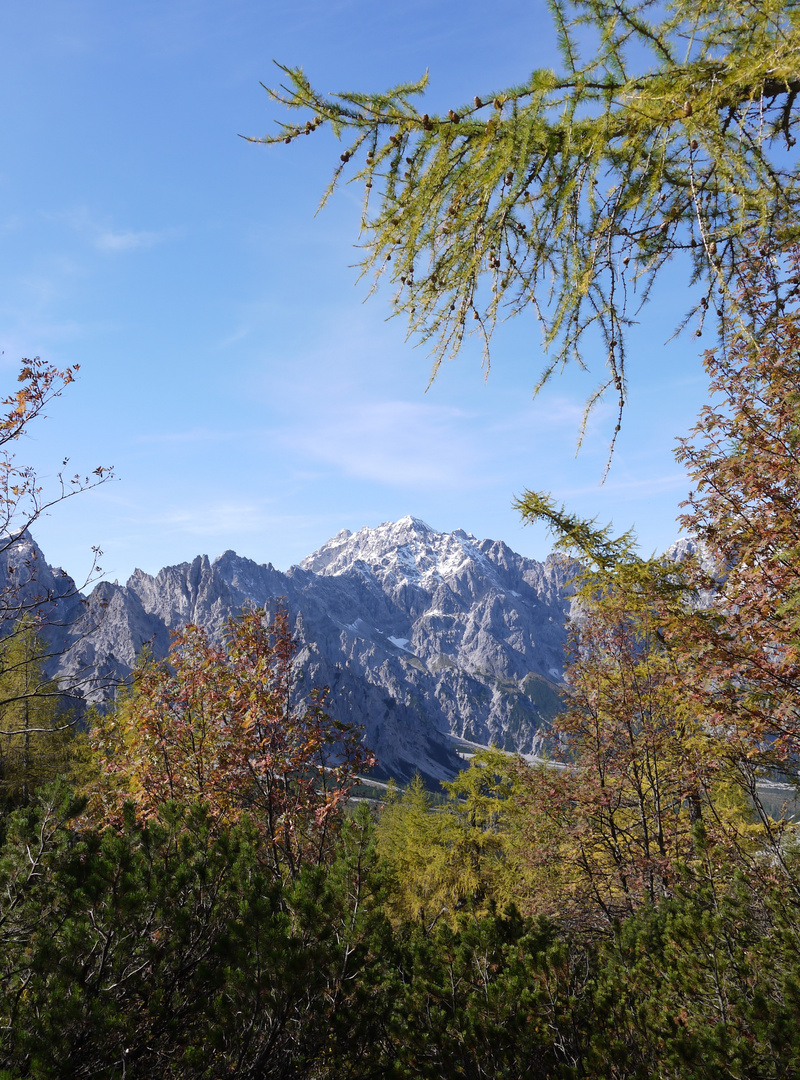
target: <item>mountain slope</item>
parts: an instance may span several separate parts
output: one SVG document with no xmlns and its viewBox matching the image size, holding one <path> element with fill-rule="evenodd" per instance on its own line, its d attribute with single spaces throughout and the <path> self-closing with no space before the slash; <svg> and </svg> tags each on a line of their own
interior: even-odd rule
<svg viewBox="0 0 800 1080">
<path fill-rule="evenodd" d="M 193 621 L 218 638 L 228 618 L 250 604 L 273 609 L 281 597 L 290 611 L 301 646 L 302 682 L 331 686 L 331 713 L 364 725 L 366 741 L 379 757 L 379 774 L 408 778 L 417 768 L 431 781 L 453 776 L 459 762 L 452 736 L 527 752 L 536 750 L 558 705 L 572 565 L 552 555 L 543 564 L 520 556 L 502 542 L 478 539 L 462 531 L 439 533 L 410 516 L 395 523 L 338 534 L 286 574 L 228 551 L 212 562 L 204 555 L 151 576 L 137 569 L 125 586 L 103 583 L 89 596 L 83 621 L 72 630 L 74 643 L 61 664 L 62 676 L 93 666 L 100 680 L 127 675 L 145 642 L 160 656 L 168 649 L 169 631 Z"/>
</svg>

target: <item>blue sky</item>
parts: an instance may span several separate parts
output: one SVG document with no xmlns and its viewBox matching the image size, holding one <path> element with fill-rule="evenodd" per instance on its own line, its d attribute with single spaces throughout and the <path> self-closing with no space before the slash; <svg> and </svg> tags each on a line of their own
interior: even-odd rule
<svg viewBox="0 0 800 1080">
<path fill-rule="evenodd" d="M 602 359 L 587 353 L 590 373 L 568 372 L 535 401 L 530 396 L 543 361 L 536 322 L 523 317 L 504 325 L 496 336 L 491 375 L 484 380 L 477 341 L 446 366 L 426 393 L 431 358 L 411 345 L 382 292 L 369 299 L 355 272 L 359 193 L 344 187 L 318 217 L 313 214 L 340 148 L 326 132 L 288 147 L 252 146 L 237 136 L 268 133 L 280 114 L 258 84 L 279 79 L 271 60 L 301 65 L 321 90 L 380 89 L 430 72 L 429 111 L 445 109 L 525 79 L 532 69 L 559 63 L 546 5 L 510 0 L 499 9 L 471 0 L 379 3 L 348 0 L 286 4 L 248 0 L 130 0 L 123 4 L 84 0 L 5 1 L 0 16 L 3 43 L 0 181 L 0 375 L 8 393 L 22 355 L 82 366 L 79 379 L 17 448 L 18 461 L 35 465 L 49 484 L 66 454 L 75 470 L 114 464 L 117 481 L 59 508 L 35 530 L 49 560 L 81 576 L 94 543 L 104 549 L 103 565 L 111 579 L 228 549 L 285 569 L 337 532 L 414 514 L 440 530 L 463 528 L 541 559 L 551 547 L 546 531 L 521 525 L 510 504 L 527 486 L 550 491 L 577 512 L 637 530 L 646 551 L 663 548 L 678 535 L 674 519 L 687 482 L 672 457 L 675 436 L 687 432 L 704 397 L 705 383 L 693 336 L 664 345 L 690 299 L 680 276 L 664 281 L 630 341 L 631 403 L 609 479 L 600 487 L 612 417 L 600 409 L 576 460 L 575 442 L 583 401 L 600 379 Z"/>
</svg>

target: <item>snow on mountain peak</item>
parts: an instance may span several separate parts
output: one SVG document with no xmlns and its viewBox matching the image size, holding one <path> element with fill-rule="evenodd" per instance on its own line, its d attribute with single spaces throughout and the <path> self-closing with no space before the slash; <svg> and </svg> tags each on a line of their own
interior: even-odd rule
<svg viewBox="0 0 800 1080">
<path fill-rule="evenodd" d="M 400 527 L 422 533 L 433 533 L 434 531 L 427 523 L 411 515 L 406 515 L 394 523 L 386 522 L 380 527 L 389 526 Z"/>
<path fill-rule="evenodd" d="M 452 578 L 469 562 L 477 563 L 487 572 L 491 573 L 491 565 L 482 552 L 475 537 L 461 530 L 450 533 L 437 532 L 419 518 L 408 515 L 395 522 L 385 522 L 375 528 L 365 527 L 352 534 L 344 530 L 299 564 L 303 569 L 330 576 L 346 573 L 358 561 L 383 581 L 391 576 L 398 585 L 408 583 L 430 588 L 443 579 Z"/>
</svg>

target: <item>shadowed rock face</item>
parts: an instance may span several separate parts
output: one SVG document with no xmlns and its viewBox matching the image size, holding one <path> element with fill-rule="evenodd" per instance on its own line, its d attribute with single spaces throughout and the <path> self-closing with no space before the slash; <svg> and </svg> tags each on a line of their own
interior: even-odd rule
<svg viewBox="0 0 800 1080">
<path fill-rule="evenodd" d="M 502 542 L 478 539 L 462 531 L 439 534 L 417 519 L 408 517 L 394 523 L 339 534 L 285 574 L 227 551 L 212 563 L 206 556 L 162 570 L 154 577 L 137 570 L 124 587 L 102 583 L 90 594 L 80 620 L 70 630 L 72 644 L 57 670 L 63 677 L 93 667 L 97 680 L 86 695 L 99 700 L 107 677 L 125 678 L 146 642 L 158 656 L 166 653 L 170 632 L 191 621 L 219 638 L 227 619 L 249 604 L 274 609 L 281 598 L 291 613 L 301 646 L 302 683 L 331 686 L 330 712 L 339 719 L 364 725 L 365 740 L 379 758 L 378 774 L 407 778 L 417 769 L 431 781 L 451 777 L 460 765 L 449 735 L 527 752 L 536 751 L 558 706 L 573 564 L 552 555 L 543 564 L 516 554 Z"/>
</svg>

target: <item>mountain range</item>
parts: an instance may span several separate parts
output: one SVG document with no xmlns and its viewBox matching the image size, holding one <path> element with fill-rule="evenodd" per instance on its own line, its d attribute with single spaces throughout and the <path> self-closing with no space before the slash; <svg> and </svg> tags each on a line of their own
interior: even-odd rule
<svg viewBox="0 0 800 1080">
<path fill-rule="evenodd" d="M 47 630 L 52 653 L 51 672 L 67 685 L 80 685 L 89 701 L 107 700 L 114 686 L 130 674 L 137 655 L 146 644 L 158 657 L 168 652 L 171 631 L 193 622 L 219 640 L 228 619 L 250 604 L 273 610 L 279 602 L 287 607 L 301 648 L 298 660 L 303 686 L 330 686 L 329 711 L 338 719 L 363 725 L 366 742 L 378 757 L 377 776 L 407 780 L 417 770 L 430 782 L 451 778 L 462 764 L 459 754 L 475 742 L 533 754 L 540 748 L 559 705 L 574 562 L 556 555 L 541 562 L 516 554 L 503 541 L 480 540 L 461 530 L 442 534 L 410 515 L 394 523 L 339 533 L 287 573 L 227 551 L 212 562 L 204 555 L 151 575 L 137 569 L 125 585 L 101 581 L 86 598 L 79 595 L 67 573 L 50 568 L 33 540 L 26 537 L 0 572 L 0 588 L 28 573 L 40 595 L 50 596 L 53 607 Z"/>
</svg>

